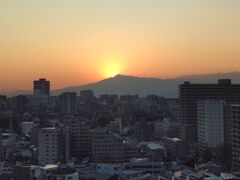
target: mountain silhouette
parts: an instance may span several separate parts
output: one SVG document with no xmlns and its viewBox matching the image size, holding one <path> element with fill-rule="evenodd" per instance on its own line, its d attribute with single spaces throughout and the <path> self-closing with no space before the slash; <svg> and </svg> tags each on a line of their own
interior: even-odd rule
<svg viewBox="0 0 240 180">
<path fill-rule="evenodd" d="M 77 92 L 78 94 L 82 90 L 89 89 L 94 91 L 95 95 L 100 96 L 98 95 L 105 94 L 116 94 L 120 95 L 127 94 L 137 94 L 143 97 L 149 94 L 156 94 L 160 96 L 169 97 L 178 97 L 178 86 L 185 81 L 189 81 L 192 83 L 217 83 L 218 79 L 225 79 L 229 78 L 232 79 L 232 83 L 240 83 L 240 72 L 230 72 L 228 73 L 215 74 L 195 75 L 191 75 L 168 79 L 150 78 L 121 75 L 117 75 L 114 77 L 105 79 L 98 82 L 80 86 L 70 87 L 58 90 L 53 91 L 52 94 L 58 95 L 59 94 L 66 91 Z"/>
<path fill-rule="evenodd" d="M 160 96 L 169 97 L 178 97 L 178 89 L 179 85 L 186 81 L 190 81 L 190 83 L 217 83 L 218 79 L 232 79 L 232 83 L 236 83 L 240 84 L 240 72 L 236 71 L 234 72 L 225 73 L 217 74 L 191 75 L 184 76 L 168 79 L 153 78 L 139 77 L 129 76 L 120 74 L 113 77 L 102 80 L 98 82 L 79 86 L 75 86 L 51 91 L 51 95 L 58 95 L 65 91 L 75 92 L 79 95 L 80 91 L 88 89 L 93 90 L 96 96 L 103 94 L 116 94 L 120 95 L 127 94 L 131 95 L 136 94 L 143 97 L 149 94 L 155 94 Z M 32 90 L 14 90 L 12 91 L 0 91 L 0 94 L 4 94 L 9 96 L 13 96 L 21 94 L 32 94 Z"/>
</svg>

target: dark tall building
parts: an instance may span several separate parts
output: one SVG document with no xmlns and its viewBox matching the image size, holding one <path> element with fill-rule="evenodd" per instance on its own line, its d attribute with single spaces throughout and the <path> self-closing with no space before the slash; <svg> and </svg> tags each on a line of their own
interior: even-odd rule
<svg viewBox="0 0 240 180">
<path fill-rule="evenodd" d="M 81 162 L 84 158 L 89 157 L 91 156 L 92 146 L 92 140 L 91 131 L 89 126 L 83 122 L 76 120 L 72 120 L 70 126 L 70 149 L 71 157 L 76 159 L 76 160 Z"/>
<path fill-rule="evenodd" d="M 124 162 L 125 158 L 125 152 L 123 140 L 120 136 L 110 131 L 105 128 L 98 128 L 92 131 L 92 159 L 94 162 L 109 163 L 117 163 Z"/>
<path fill-rule="evenodd" d="M 221 79 L 215 84 L 192 84 L 189 82 L 184 82 L 184 83 L 180 85 L 179 89 L 180 107 L 180 117 L 181 129 L 180 134 L 181 138 L 187 141 L 188 142 L 196 142 L 197 140 L 197 105 L 198 101 L 207 100 L 205 99 L 223 100 L 228 104 L 236 103 L 240 103 L 240 84 L 232 84 L 230 79 Z"/>
<path fill-rule="evenodd" d="M 17 95 L 19 96 L 12 97 L 8 99 L 8 103 L 10 108 L 15 111 L 19 112 L 23 112 L 25 111 L 25 107 L 28 102 L 27 96 L 23 95 Z"/>
<path fill-rule="evenodd" d="M 60 109 L 62 114 L 75 114 L 77 111 L 77 96 L 75 92 L 64 92 L 66 93 L 62 93 L 59 97 Z"/>
<path fill-rule="evenodd" d="M 2 158 L 2 129 L 0 129 L 0 161 Z"/>
<path fill-rule="evenodd" d="M 94 97 L 94 92 L 91 90 L 83 90 L 81 91 L 80 92 L 80 96 L 86 98 L 94 98 L 95 96 Z"/>
<path fill-rule="evenodd" d="M 82 90 L 81 92 L 80 90 L 80 95 L 84 103 L 90 103 L 94 101 L 95 99 L 94 92 L 91 90 Z"/>
<path fill-rule="evenodd" d="M 33 83 L 33 92 L 35 96 L 40 96 L 45 95 L 50 96 L 50 81 L 48 81 L 45 79 L 38 79 L 40 80 L 35 80 Z"/>
<path fill-rule="evenodd" d="M 232 128 L 232 166 L 233 170 L 235 170 L 239 171 L 240 169 L 240 105 L 232 105 L 230 106 L 231 112 Z"/>
<path fill-rule="evenodd" d="M 0 110 L 4 110 L 6 108 L 7 104 L 7 96 L 3 95 L 0 95 Z"/>
</svg>

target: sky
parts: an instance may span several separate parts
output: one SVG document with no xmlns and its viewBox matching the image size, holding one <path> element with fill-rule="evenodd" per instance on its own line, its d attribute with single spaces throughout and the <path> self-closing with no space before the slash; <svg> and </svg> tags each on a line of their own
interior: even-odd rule
<svg viewBox="0 0 240 180">
<path fill-rule="evenodd" d="M 54 89 L 93 82 L 119 74 L 149 77 L 170 78 L 185 75 L 236 71 L 240 70 L 240 0 L 234 0 L 115 0 L 41 0 L 37 1 L 29 0 L 0 0 L 0 90 L 21 89 L 31 89 L 33 80 L 43 77 L 49 79 Z"/>
</svg>

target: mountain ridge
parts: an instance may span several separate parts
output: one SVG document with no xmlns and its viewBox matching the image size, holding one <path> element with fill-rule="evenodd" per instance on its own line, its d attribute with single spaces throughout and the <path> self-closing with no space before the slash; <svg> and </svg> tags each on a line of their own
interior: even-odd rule
<svg viewBox="0 0 240 180">
<path fill-rule="evenodd" d="M 137 94 L 140 96 L 145 96 L 149 94 L 156 94 L 160 96 L 171 97 L 177 97 L 178 93 L 178 86 L 185 81 L 190 81 L 190 83 L 217 83 L 218 79 L 232 79 L 232 83 L 240 83 L 240 71 L 233 71 L 227 73 L 197 74 L 181 76 L 173 78 L 164 79 L 152 77 L 138 77 L 129 75 L 125 75 L 119 74 L 113 77 L 108 78 L 98 81 L 94 83 L 90 83 L 83 85 L 75 86 L 71 86 L 51 91 L 51 95 L 58 95 L 64 92 L 68 91 L 72 92 L 76 92 L 79 94 L 80 91 L 86 89 L 92 89 L 97 96 L 101 94 L 116 94 L 120 95 L 125 94 Z M 13 92 L 5 92 L 6 95 L 11 96 L 19 94 L 29 94 L 33 92 L 29 90 L 16 90 Z M 0 93 L 3 94 L 3 92 Z"/>
<path fill-rule="evenodd" d="M 161 96 L 170 97 L 177 97 L 178 93 L 178 86 L 185 81 L 189 81 L 192 83 L 217 83 L 218 79 L 223 79 L 228 78 L 232 79 L 232 83 L 240 83 L 240 71 L 235 71 L 231 72 L 218 74 L 212 74 L 190 75 L 182 76 L 174 78 L 164 79 L 148 77 L 137 77 L 129 75 L 123 75 L 119 74 L 115 76 L 110 78 L 104 79 L 95 83 L 91 83 L 86 85 L 70 87 L 55 91 L 56 94 L 60 94 L 61 92 L 68 91 L 78 92 L 84 89 L 90 89 L 94 91 L 97 96 L 101 94 L 116 94 L 120 95 L 125 94 L 137 94 L 141 96 L 145 96 L 149 94 L 156 94 Z"/>
</svg>

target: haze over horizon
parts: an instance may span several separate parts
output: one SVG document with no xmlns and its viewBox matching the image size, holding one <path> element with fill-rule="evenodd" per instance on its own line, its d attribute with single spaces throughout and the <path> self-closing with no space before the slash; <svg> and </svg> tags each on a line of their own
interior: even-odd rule
<svg viewBox="0 0 240 180">
<path fill-rule="evenodd" d="M 78 93 L 82 90 L 86 90 L 89 89 L 94 91 L 97 96 L 104 94 L 116 94 L 120 95 L 127 94 L 137 94 L 144 97 L 150 94 L 156 94 L 160 96 L 173 97 L 177 97 L 177 90 L 180 84 L 181 84 L 185 81 L 189 81 L 191 83 L 205 83 L 209 84 L 218 82 L 218 79 L 231 79 L 233 84 L 240 84 L 240 71 L 233 71 L 225 73 L 201 74 L 194 74 L 182 76 L 171 78 L 145 77 L 141 76 L 137 76 L 118 74 L 112 77 L 105 78 L 98 81 L 86 83 L 87 84 L 73 84 L 69 86 L 61 87 L 55 89 L 51 88 L 54 83 L 51 79 L 46 79 L 51 82 L 51 86 L 50 90 L 52 95 L 58 95 L 64 92 L 74 92 Z M 6 89 L 0 88 L 0 93 L 11 97 L 11 96 L 31 94 L 33 93 L 33 86 L 29 89 Z M 33 85 L 33 82 L 29 82 L 29 84 Z M 45 78 L 44 76 L 39 78 Z"/>
<path fill-rule="evenodd" d="M 124 74 L 142 77 L 170 78 L 194 74 L 208 74 L 220 72 L 240 71 L 240 1 L 234 0 L 230 1 L 220 0 L 186 1 L 182 2 L 177 0 L 164 1 L 152 0 L 124 0 L 120 1 L 104 0 L 51 0 L 33 1 L 29 0 L 17 1 L 2 0 L 0 4 L 0 60 L 1 64 L 0 73 L 0 89 L 32 89 L 32 80 L 44 77 L 52 81 L 52 89 L 55 89 L 94 82 L 119 74 Z"/>
</svg>

